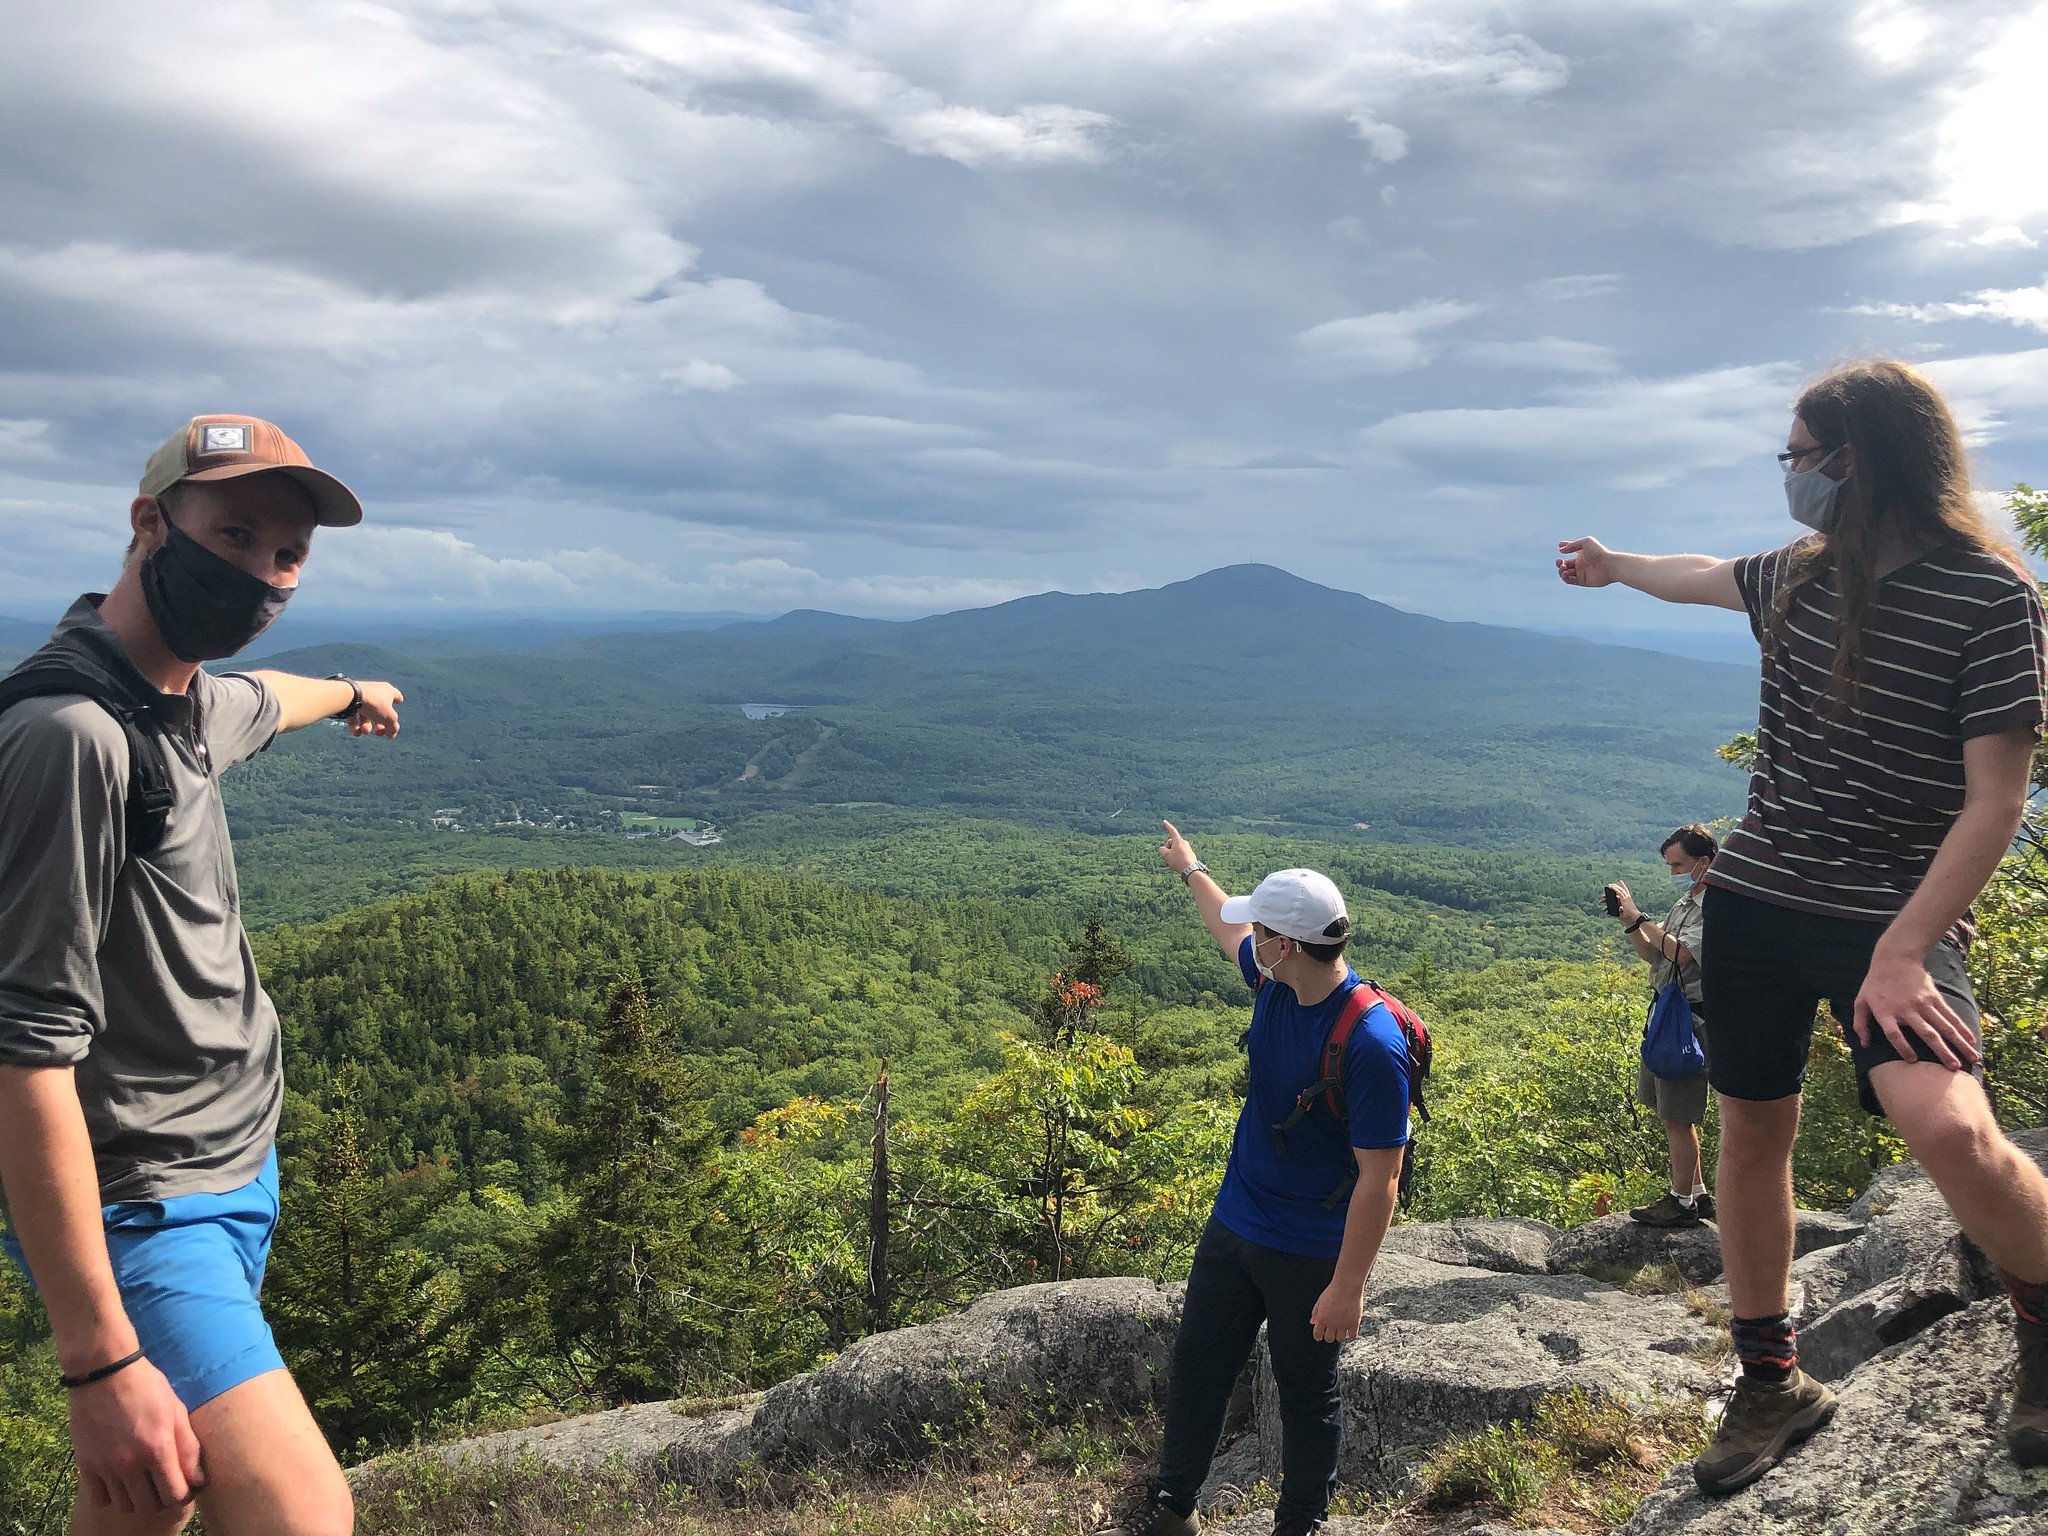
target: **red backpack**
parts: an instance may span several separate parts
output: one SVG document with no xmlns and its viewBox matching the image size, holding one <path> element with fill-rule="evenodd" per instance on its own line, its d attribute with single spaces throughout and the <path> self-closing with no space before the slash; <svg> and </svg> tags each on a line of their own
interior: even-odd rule
<svg viewBox="0 0 2048 1536">
<path fill-rule="evenodd" d="M 1351 991 L 1330 1027 L 1321 1049 L 1319 1078 L 1298 1093 L 1293 1110 L 1285 1121 L 1271 1128 L 1276 1153 L 1286 1154 L 1285 1133 L 1301 1123 L 1321 1100 L 1342 1124 L 1349 1119 L 1343 1072 L 1349 1041 L 1360 1021 L 1375 1004 L 1385 1004 L 1399 1025 L 1409 1061 L 1408 1088 L 1411 1113 L 1424 1124 L 1430 1119 L 1423 1088 L 1433 1065 L 1433 1046 L 1427 1025 L 1413 1010 L 1372 981 L 1362 979 Z M 1413 1129 L 1405 1147 L 1399 1182 L 1399 1197 L 1404 1207 L 1410 1204 L 1415 1162 L 1415 1138 Z M 1329 1209 L 1347 1198 L 1356 1181 L 1355 1167 L 1323 1203 Z"/>
</svg>

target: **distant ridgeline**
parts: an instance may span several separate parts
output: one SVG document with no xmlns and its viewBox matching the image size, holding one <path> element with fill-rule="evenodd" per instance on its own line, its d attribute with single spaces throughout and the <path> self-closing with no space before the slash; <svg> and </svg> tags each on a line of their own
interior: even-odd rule
<svg viewBox="0 0 2048 1536">
<path fill-rule="evenodd" d="M 1640 851 L 1678 823 L 1736 811 L 1743 783 L 1712 756 L 1714 746 L 1754 724 L 1754 672 L 1744 668 L 1415 615 L 1259 566 L 1243 565 L 1160 589 L 1113 595 L 1044 595 L 904 624 L 804 613 L 706 631 L 614 634 L 559 643 L 508 658 L 438 635 L 383 647 L 330 645 L 274 658 L 295 670 L 391 676 L 408 692 L 407 730 L 393 750 L 363 751 L 325 731 L 289 738 L 229 782 L 238 832 L 402 824 L 425 830 L 441 812 L 449 842 L 506 826 L 621 838 L 621 813 L 712 821 L 742 846 L 763 813 L 891 808 L 941 811 L 1092 832 L 1154 826 L 1162 813 L 1198 826 L 1380 841 Z M 755 720 L 758 700 L 802 708 Z"/>
</svg>

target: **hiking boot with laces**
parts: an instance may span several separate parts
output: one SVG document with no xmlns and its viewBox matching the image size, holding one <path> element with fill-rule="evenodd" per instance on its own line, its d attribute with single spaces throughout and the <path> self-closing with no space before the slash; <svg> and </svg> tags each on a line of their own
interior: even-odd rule
<svg viewBox="0 0 2048 1536">
<path fill-rule="evenodd" d="M 2016 1324 L 2019 1361 L 2015 1392 L 2007 1430 L 2007 1444 L 2016 1463 L 2025 1466 L 2048 1466 L 2048 1325 L 2019 1320 Z"/>
<path fill-rule="evenodd" d="M 1703 1492 L 1716 1495 L 1733 1493 L 1755 1481 L 1777 1464 L 1787 1452 L 1829 1422 L 1837 1410 L 1837 1399 L 1830 1389 L 1795 1368 L 1790 1380 L 1782 1386 L 1763 1386 L 1740 1380 L 1711 1443 L 1694 1464 L 1695 1480 Z"/>
<path fill-rule="evenodd" d="M 1184 1516 L 1176 1512 L 1162 1493 L 1148 1489 L 1132 1494 L 1126 1507 L 1112 1524 L 1097 1531 L 1097 1536 L 1195 1536 L 1202 1528 L 1201 1516 L 1194 1512 Z"/>
<path fill-rule="evenodd" d="M 1699 1227 L 1704 1223 L 1696 1204 L 1684 1203 L 1673 1193 L 1667 1191 L 1661 1198 L 1647 1206 L 1632 1209 L 1629 1213 L 1632 1220 L 1649 1227 L 1670 1229 Z"/>
</svg>

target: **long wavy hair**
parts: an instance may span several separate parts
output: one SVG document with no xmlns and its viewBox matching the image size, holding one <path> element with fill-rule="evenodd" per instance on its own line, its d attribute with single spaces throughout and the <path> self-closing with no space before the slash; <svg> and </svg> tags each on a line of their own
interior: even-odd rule
<svg viewBox="0 0 2048 1536">
<path fill-rule="evenodd" d="M 1866 626 L 1881 585 L 1880 559 L 1886 550 L 1906 549 L 1918 556 L 1948 545 L 1994 555 L 2031 582 L 2032 578 L 2013 544 L 1984 513 L 1973 492 L 1966 451 L 1953 415 L 1932 382 L 1916 369 L 1892 359 L 1874 359 L 1839 366 L 1811 384 L 1800 397 L 1794 411 L 1824 448 L 1850 447 L 1852 466 L 1838 493 L 1831 529 L 1801 544 L 1769 626 L 1770 643 L 1780 645 L 1799 592 L 1831 576 L 1836 593 L 1836 645 L 1829 695 L 1838 714 L 1852 708 L 1863 677 Z"/>
</svg>

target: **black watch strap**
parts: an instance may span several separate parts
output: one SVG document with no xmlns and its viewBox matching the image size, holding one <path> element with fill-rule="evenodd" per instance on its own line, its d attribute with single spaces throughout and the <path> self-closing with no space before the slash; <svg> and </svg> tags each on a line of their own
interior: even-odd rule
<svg viewBox="0 0 2048 1536">
<path fill-rule="evenodd" d="M 325 680 L 346 682 L 352 690 L 352 698 L 350 704 L 330 717 L 337 720 L 346 720 L 360 713 L 363 701 L 360 685 L 352 678 L 340 673 L 328 675 Z"/>
</svg>

